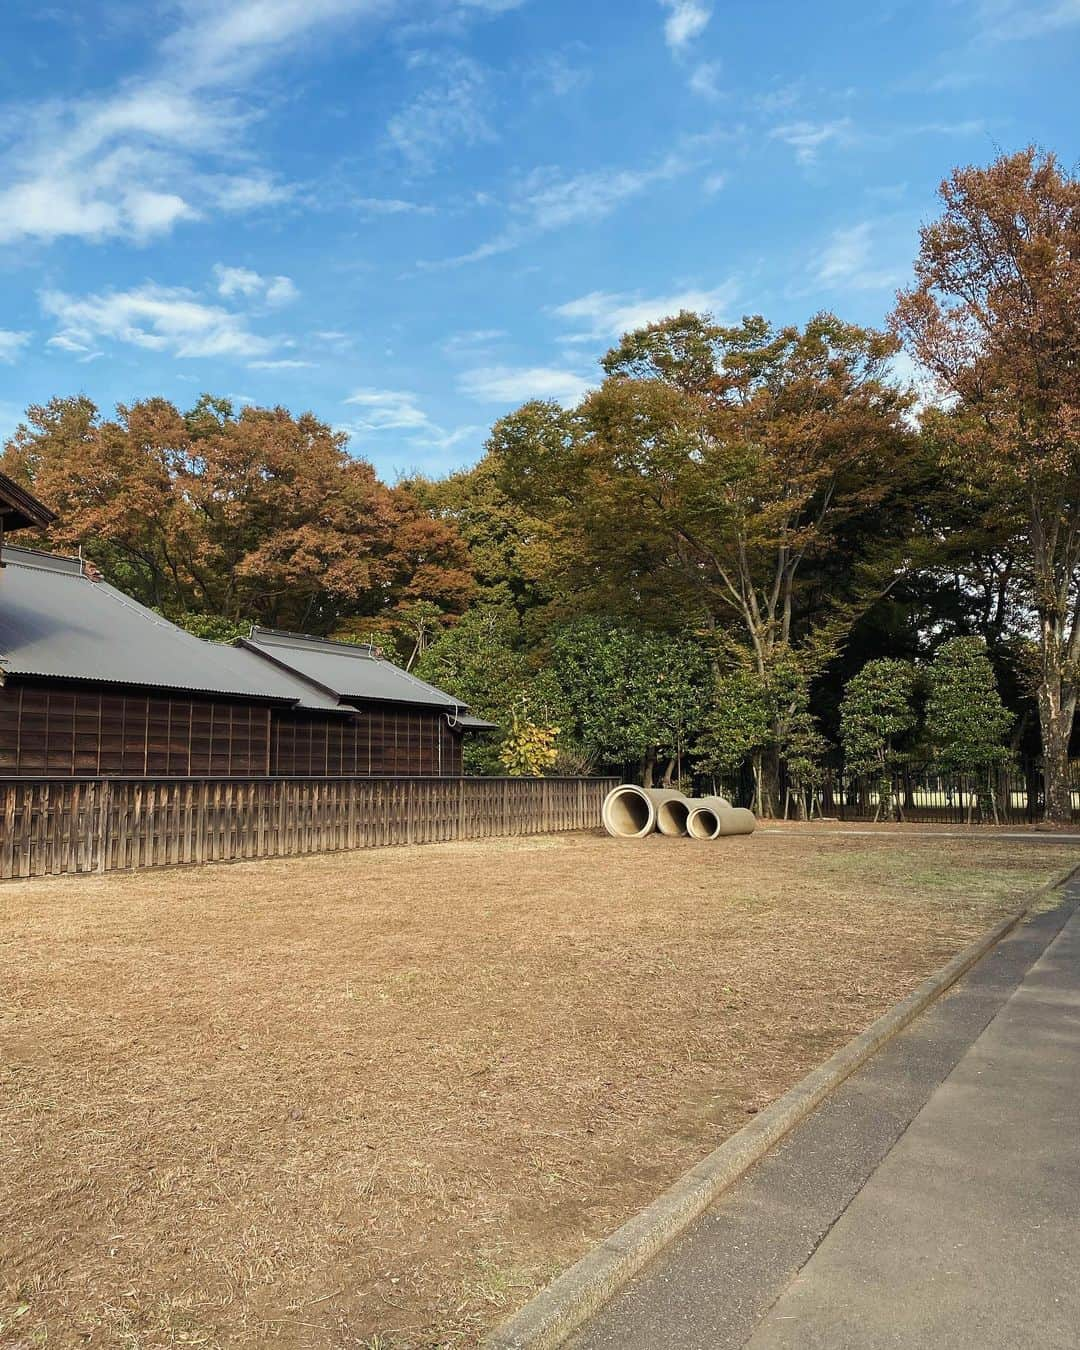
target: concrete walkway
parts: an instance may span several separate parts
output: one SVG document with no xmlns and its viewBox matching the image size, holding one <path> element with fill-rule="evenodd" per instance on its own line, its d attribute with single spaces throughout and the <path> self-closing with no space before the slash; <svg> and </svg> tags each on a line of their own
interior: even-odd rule
<svg viewBox="0 0 1080 1350">
<path fill-rule="evenodd" d="M 1069 903 L 1020 927 L 941 1001 L 852 1078 L 570 1342 L 578 1350 L 747 1347 L 751 1350 L 874 1350 L 878 1347 L 1080 1347 L 1080 978 L 1080 887 L 1074 882 Z"/>
</svg>

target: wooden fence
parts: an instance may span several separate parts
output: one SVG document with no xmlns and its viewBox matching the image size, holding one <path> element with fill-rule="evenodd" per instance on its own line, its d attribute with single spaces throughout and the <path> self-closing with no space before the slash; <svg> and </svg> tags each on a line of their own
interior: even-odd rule
<svg viewBox="0 0 1080 1350">
<path fill-rule="evenodd" d="M 259 778 L 215 779 L 0 779 L 0 879 L 97 872 L 205 862 L 290 856 L 381 846 L 557 832 L 598 827 L 603 796 L 618 780 L 594 778 L 321 778 Z"/>
</svg>

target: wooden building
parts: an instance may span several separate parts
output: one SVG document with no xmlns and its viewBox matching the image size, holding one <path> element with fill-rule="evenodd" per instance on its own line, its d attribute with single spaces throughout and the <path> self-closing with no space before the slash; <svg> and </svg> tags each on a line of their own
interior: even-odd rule
<svg viewBox="0 0 1080 1350">
<path fill-rule="evenodd" d="M 462 735 L 490 728 L 452 697 L 381 659 L 372 649 L 256 628 L 248 639 L 232 647 L 202 641 L 115 589 L 82 561 L 4 544 L 0 535 L 0 775 L 5 777 L 144 776 L 246 776 L 460 775 Z M 0 474 L 0 531 L 48 525 L 52 513 Z"/>
</svg>

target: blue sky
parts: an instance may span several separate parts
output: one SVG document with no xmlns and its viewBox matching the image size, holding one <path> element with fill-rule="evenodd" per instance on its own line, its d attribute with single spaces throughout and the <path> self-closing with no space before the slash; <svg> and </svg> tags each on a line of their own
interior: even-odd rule
<svg viewBox="0 0 1080 1350">
<path fill-rule="evenodd" d="M 933 215 L 935 186 L 955 163 L 983 162 L 1032 141 L 1077 161 L 1080 0 L 937 0 L 933 3 L 676 0 L 108 0 L 62 4 L 9 0 L 0 19 L 0 435 L 10 432 L 28 403 L 82 391 L 103 407 L 157 393 L 188 407 L 202 391 L 313 412 L 350 433 L 352 447 L 389 478 L 402 471 L 444 472 L 476 460 L 493 419 L 532 395 L 572 400 L 596 377 L 597 359 L 624 328 L 691 306 L 730 320 L 754 311 L 787 323 L 826 307 L 859 322 L 880 323 L 911 268 L 919 222 Z"/>
</svg>

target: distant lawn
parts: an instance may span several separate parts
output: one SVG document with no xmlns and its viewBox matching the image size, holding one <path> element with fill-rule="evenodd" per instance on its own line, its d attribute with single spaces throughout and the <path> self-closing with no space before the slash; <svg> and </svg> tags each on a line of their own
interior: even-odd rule
<svg viewBox="0 0 1080 1350">
<path fill-rule="evenodd" d="M 0 1120 L 3 1207 L 0 1229 L 0 1343 L 25 1347 L 427 1347 L 466 1345 L 694 1162 L 1080 853 L 1043 843 L 764 834 L 707 845 L 658 838 L 631 844 L 591 836 L 489 841 L 195 869 L 4 884 L 0 889 Z"/>
</svg>

